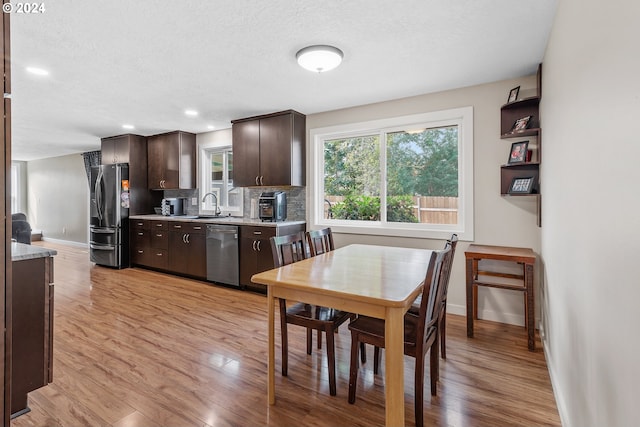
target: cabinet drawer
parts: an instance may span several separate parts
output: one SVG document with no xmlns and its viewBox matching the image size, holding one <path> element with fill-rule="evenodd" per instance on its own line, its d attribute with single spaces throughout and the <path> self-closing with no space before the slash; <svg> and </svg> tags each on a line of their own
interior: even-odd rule
<svg viewBox="0 0 640 427">
<path fill-rule="evenodd" d="M 172 221 L 169 224 L 169 231 L 177 231 L 185 233 L 194 234 L 204 234 L 206 230 L 206 224 L 197 222 Z"/>
<path fill-rule="evenodd" d="M 150 243 L 151 248 L 158 249 L 168 249 L 168 232 L 160 230 L 151 230 Z"/>
<path fill-rule="evenodd" d="M 136 229 L 131 231 L 132 241 L 133 245 L 137 247 L 142 246 L 148 246 L 150 242 L 150 236 L 151 234 L 149 230 L 141 229 Z"/>
<path fill-rule="evenodd" d="M 149 220 L 150 226 L 150 230 L 162 230 L 167 231 L 168 229 L 168 221 L 154 220 L 150 221 Z"/>
<path fill-rule="evenodd" d="M 151 248 L 149 251 L 148 257 L 151 267 L 162 269 L 167 269 L 168 265 L 168 253 L 166 249 Z"/>
<path fill-rule="evenodd" d="M 266 239 L 270 239 L 270 237 L 276 236 L 276 227 L 247 226 L 240 226 L 240 238 Z"/>
<path fill-rule="evenodd" d="M 130 220 L 130 225 L 131 229 L 136 230 L 138 229 L 143 230 L 149 230 L 150 226 L 150 221 L 146 220 L 137 219 L 134 219 Z"/>
</svg>

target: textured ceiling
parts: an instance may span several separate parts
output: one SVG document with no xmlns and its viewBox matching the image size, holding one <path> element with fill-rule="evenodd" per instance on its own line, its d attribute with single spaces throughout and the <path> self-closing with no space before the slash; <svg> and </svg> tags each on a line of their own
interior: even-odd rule
<svg viewBox="0 0 640 427">
<path fill-rule="evenodd" d="M 289 109 L 308 114 L 529 75 L 542 59 L 558 0 L 236 0 L 232 1 L 212 0 L 169 1 L 165 0 L 44 0 L 46 11 L 41 14 L 11 14 L 12 64 L 12 132 L 14 160 L 29 160 L 99 149 L 99 138 L 131 132 L 145 136 L 178 129 L 195 133 L 208 132 L 208 124 L 218 129 L 228 128 L 232 119 Z M 311 44 L 331 44 L 345 52 L 342 66 L 321 75 L 301 69 L 294 60 L 296 51 Z M 27 65 L 48 69 L 51 75 L 41 78 L 25 73 Z M 199 110 L 198 118 L 184 116 L 184 109 Z M 132 132 L 121 128 L 125 122 L 136 126 Z"/>
</svg>

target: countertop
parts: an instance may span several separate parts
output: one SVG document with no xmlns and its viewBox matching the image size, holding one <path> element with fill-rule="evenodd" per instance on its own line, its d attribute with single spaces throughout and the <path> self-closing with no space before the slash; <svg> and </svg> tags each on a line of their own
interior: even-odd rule
<svg viewBox="0 0 640 427">
<path fill-rule="evenodd" d="M 56 250 L 49 249 L 15 242 L 11 242 L 11 251 L 12 261 L 18 261 L 30 259 L 41 258 L 53 256 L 57 254 Z"/>
<path fill-rule="evenodd" d="M 211 224 L 247 225 L 270 227 L 275 227 L 293 225 L 305 224 L 307 221 L 292 221 L 270 222 L 263 222 L 258 219 L 249 219 L 245 218 L 224 216 L 220 217 L 200 218 L 193 216 L 167 216 L 152 214 L 148 214 L 146 215 L 135 215 L 128 217 L 131 219 L 159 220 L 170 221 L 198 222 L 202 223 Z"/>
</svg>

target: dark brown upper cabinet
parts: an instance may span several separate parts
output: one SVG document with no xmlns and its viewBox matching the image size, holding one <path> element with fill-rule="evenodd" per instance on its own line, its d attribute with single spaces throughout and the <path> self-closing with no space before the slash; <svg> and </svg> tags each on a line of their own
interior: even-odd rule
<svg viewBox="0 0 640 427">
<path fill-rule="evenodd" d="M 179 131 L 166 133 L 147 137 L 148 169 L 148 183 L 149 189 L 157 190 L 174 189 L 196 189 L 196 138 L 195 134 Z"/>
<path fill-rule="evenodd" d="M 305 186 L 305 152 L 306 116 L 293 110 L 288 110 L 276 113 L 236 120 L 232 121 L 234 185 L 239 187 L 260 186 Z"/>
</svg>

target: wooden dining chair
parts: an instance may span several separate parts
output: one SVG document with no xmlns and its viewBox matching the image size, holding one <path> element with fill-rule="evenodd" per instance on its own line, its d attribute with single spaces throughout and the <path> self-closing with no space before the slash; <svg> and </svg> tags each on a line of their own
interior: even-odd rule
<svg viewBox="0 0 640 427">
<path fill-rule="evenodd" d="M 335 349 L 334 338 L 334 333 L 337 328 L 348 319 L 356 317 L 352 314 L 331 308 L 298 302 L 288 307 L 285 299 L 279 299 L 282 345 L 282 376 L 288 376 L 288 342 L 287 325 L 292 324 L 307 328 L 307 355 L 312 353 L 312 330 L 325 331 L 326 339 L 330 394 L 336 395 Z M 305 247 L 305 234 L 301 232 L 292 235 L 271 237 L 270 241 L 273 254 L 274 266 L 279 267 L 307 258 L 307 251 Z"/>
<path fill-rule="evenodd" d="M 328 252 L 335 249 L 334 245 L 333 236 L 331 228 L 325 228 L 320 230 L 312 230 L 307 232 L 306 236 L 311 256 L 314 256 Z"/>
<path fill-rule="evenodd" d="M 452 248 L 448 247 L 441 251 L 432 251 L 425 277 L 420 308 L 418 316 L 407 312 L 404 318 L 404 354 L 415 358 L 415 423 L 417 427 L 423 427 L 424 363 L 425 354 L 430 350 L 430 378 L 431 394 L 435 396 L 437 392 L 438 348 L 438 318 L 441 305 L 441 297 L 443 269 L 451 253 Z M 358 361 L 359 343 L 367 343 L 383 349 L 385 345 L 385 320 L 364 316 L 359 316 L 349 324 L 352 339 L 351 349 L 348 403 L 355 404 L 357 377 L 359 368 Z"/>
<path fill-rule="evenodd" d="M 444 359 L 446 359 L 446 310 L 448 290 L 450 275 L 451 275 L 452 265 L 458 240 L 457 234 L 452 234 L 451 238 L 445 243 L 445 248 L 450 245 L 451 249 L 451 255 L 449 259 L 448 265 L 443 266 L 444 284 L 443 282 L 442 301 L 442 308 L 439 319 L 440 351 L 440 356 Z M 421 300 L 421 295 L 414 302 L 409 310 L 409 312 L 417 315 L 419 311 Z"/>
</svg>

